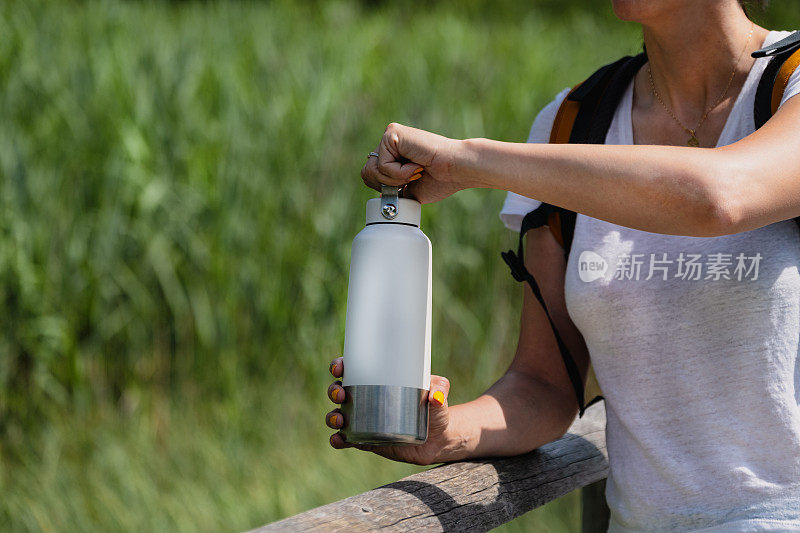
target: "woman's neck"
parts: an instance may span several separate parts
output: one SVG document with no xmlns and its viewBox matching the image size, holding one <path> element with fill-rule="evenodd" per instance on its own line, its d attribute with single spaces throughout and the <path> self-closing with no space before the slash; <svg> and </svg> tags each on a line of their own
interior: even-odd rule
<svg viewBox="0 0 800 533">
<path fill-rule="evenodd" d="M 760 47 L 768 31 L 752 24 L 735 1 L 725 2 L 687 2 L 685 8 L 673 13 L 662 14 L 656 20 L 643 23 L 644 40 L 655 86 L 668 106 L 679 116 L 689 121 L 696 120 L 698 110 L 704 110 L 714 104 L 724 90 L 735 66 L 737 74 L 747 76 L 753 61 L 749 53 Z"/>
</svg>

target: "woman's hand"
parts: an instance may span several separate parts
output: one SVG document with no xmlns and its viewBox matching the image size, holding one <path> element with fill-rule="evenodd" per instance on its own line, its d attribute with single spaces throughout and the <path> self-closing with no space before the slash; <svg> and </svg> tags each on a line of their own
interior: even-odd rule
<svg viewBox="0 0 800 533">
<path fill-rule="evenodd" d="M 365 184 L 379 191 L 381 184 L 396 186 L 406 186 L 404 196 L 413 198 L 422 203 L 430 203 L 443 199 L 468 186 L 453 173 L 461 141 L 456 140 L 422 130 L 393 123 L 387 127 L 378 147 L 375 151 L 379 157 L 369 157 L 360 174 Z"/>
<path fill-rule="evenodd" d="M 330 443 L 332 447 L 338 449 L 352 447 L 362 450 L 372 452 L 392 460 L 421 465 L 429 465 L 436 462 L 441 452 L 445 447 L 448 441 L 444 434 L 450 423 L 447 399 L 450 384 L 447 378 L 432 375 L 428 399 L 429 403 L 429 414 L 428 437 L 425 443 L 420 445 L 408 445 L 398 446 L 384 445 L 378 446 L 347 443 L 340 431 L 330 436 Z M 328 387 L 327 395 L 335 404 L 341 404 L 348 400 L 341 382 L 338 379 Z M 338 408 L 327 413 L 325 418 L 327 426 L 334 429 L 341 429 L 344 424 L 344 415 Z M 332 361 L 329 368 L 332 375 L 339 378 L 343 375 L 343 360 L 340 356 Z"/>
</svg>

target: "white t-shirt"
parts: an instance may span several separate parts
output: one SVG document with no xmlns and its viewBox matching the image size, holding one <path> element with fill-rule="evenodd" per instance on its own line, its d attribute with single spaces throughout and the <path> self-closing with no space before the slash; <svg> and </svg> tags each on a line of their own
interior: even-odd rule
<svg viewBox="0 0 800 533">
<path fill-rule="evenodd" d="M 606 493 L 611 512 L 610 531 L 800 531 L 800 233 L 794 220 L 783 221 L 742 233 L 710 238 L 664 235 L 628 228 L 578 214 L 565 280 L 565 297 L 569 314 L 584 337 L 606 402 L 610 471 Z M 768 59 L 757 59 L 738 97 L 718 141 L 719 146 L 733 143 L 754 131 L 753 107 L 756 88 Z M 605 141 L 609 144 L 633 144 L 631 115 L 633 90 L 631 82 L 618 107 Z M 518 231 L 522 217 L 540 202 L 509 192 L 500 216 L 509 228 Z M 568 88 L 538 114 L 527 142 L 548 143 L 553 118 Z M 791 77 L 782 103 L 800 92 L 800 70 Z M 764 46 L 785 37 L 790 32 L 770 32 Z"/>
</svg>

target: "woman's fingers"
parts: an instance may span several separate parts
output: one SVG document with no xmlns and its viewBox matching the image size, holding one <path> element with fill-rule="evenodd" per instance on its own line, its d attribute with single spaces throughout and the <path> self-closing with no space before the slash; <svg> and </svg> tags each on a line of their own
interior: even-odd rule
<svg viewBox="0 0 800 533">
<path fill-rule="evenodd" d="M 367 158 L 367 161 L 363 168 L 362 166 L 361 175 L 362 180 L 366 186 L 376 190 L 380 190 L 380 182 L 377 177 L 378 173 L 377 166 L 377 158 L 372 156 Z"/>
<path fill-rule="evenodd" d="M 401 186 L 421 178 L 424 171 L 424 165 L 412 160 L 411 154 L 404 154 L 401 150 L 400 131 L 407 132 L 416 130 L 395 124 L 389 124 L 375 152 L 379 155 L 375 157 L 369 157 L 361 172 L 362 179 L 366 185 L 379 191 L 381 185 Z"/>
<path fill-rule="evenodd" d="M 382 137 L 381 143 L 392 156 L 394 161 L 410 161 L 426 167 L 432 164 L 438 147 L 443 141 L 447 141 L 447 138 L 427 131 L 391 122 L 387 127 Z"/>
<path fill-rule="evenodd" d="M 393 123 L 387 127 L 375 152 L 377 156 L 369 157 L 361 172 L 362 181 L 368 186 L 380 192 L 381 184 L 393 186 L 405 186 L 404 197 L 415 199 L 423 203 L 430 203 L 443 199 L 464 188 L 464 182 L 455 176 L 454 169 L 462 146 L 460 141 L 415 128 Z"/>
<path fill-rule="evenodd" d="M 336 449 L 341 449 L 353 447 L 354 445 L 346 442 L 346 441 L 341 433 L 337 432 L 332 435 L 329 440 L 332 447 Z"/>
<path fill-rule="evenodd" d="M 336 449 L 355 448 L 364 451 L 369 451 L 382 455 L 387 452 L 381 448 L 384 448 L 380 446 L 356 444 L 347 442 L 341 432 L 332 434 L 329 440 L 332 447 Z"/>
<path fill-rule="evenodd" d="M 411 162 L 404 162 L 392 161 L 381 163 L 379 158 L 375 157 L 370 157 L 362 169 L 361 174 L 362 180 L 367 186 L 379 191 L 382 184 L 394 186 L 401 186 L 420 178 L 424 169 L 422 166 Z"/>
<path fill-rule="evenodd" d="M 391 179 L 396 183 L 386 183 L 391 185 L 402 185 L 412 181 L 412 177 L 423 170 L 423 166 L 413 161 L 399 151 L 399 142 L 397 132 L 390 132 L 387 127 L 387 131 L 384 135 L 378 149 L 379 158 L 372 158 L 377 160 L 377 169 L 381 176 Z M 385 184 L 384 180 L 378 180 Z"/>
<path fill-rule="evenodd" d="M 337 380 L 328 387 L 327 394 L 329 398 L 335 403 L 339 404 L 344 403 L 346 397 L 346 393 L 344 389 L 340 380 Z"/>
<path fill-rule="evenodd" d="M 429 436 L 442 434 L 448 427 L 450 422 L 448 404 L 448 399 L 450 387 L 450 383 L 448 379 L 442 376 L 432 375 L 429 393 Z"/>
<path fill-rule="evenodd" d="M 325 417 L 326 423 L 330 428 L 335 429 L 341 429 L 344 424 L 344 417 L 342 412 L 337 408 L 327 413 Z"/>
<path fill-rule="evenodd" d="M 446 405 L 450 387 L 450 383 L 448 379 L 442 376 L 432 375 L 431 380 L 429 394 L 429 402 L 436 407 L 442 407 Z"/>
<path fill-rule="evenodd" d="M 330 362 L 329 369 L 330 373 L 335 377 L 339 378 L 343 376 L 343 357 L 337 357 Z"/>
</svg>

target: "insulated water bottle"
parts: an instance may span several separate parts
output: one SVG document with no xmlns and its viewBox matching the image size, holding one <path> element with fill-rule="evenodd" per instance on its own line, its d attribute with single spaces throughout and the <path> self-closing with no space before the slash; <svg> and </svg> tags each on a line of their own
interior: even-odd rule
<svg viewBox="0 0 800 533">
<path fill-rule="evenodd" d="M 366 208 L 366 227 L 354 238 L 351 255 L 343 357 L 344 371 L 342 382 L 347 397 L 341 408 L 344 415 L 344 436 L 348 442 L 367 444 L 420 444 L 426 440 L 428 424 L 428 393 L 430 385 L 431 307 L 431 242 L 420 229 L 421 205 L 412 199 L 398 198 L 398 188 L 384 186 L 380 198 L 369 199 Z"/>
</svg>

